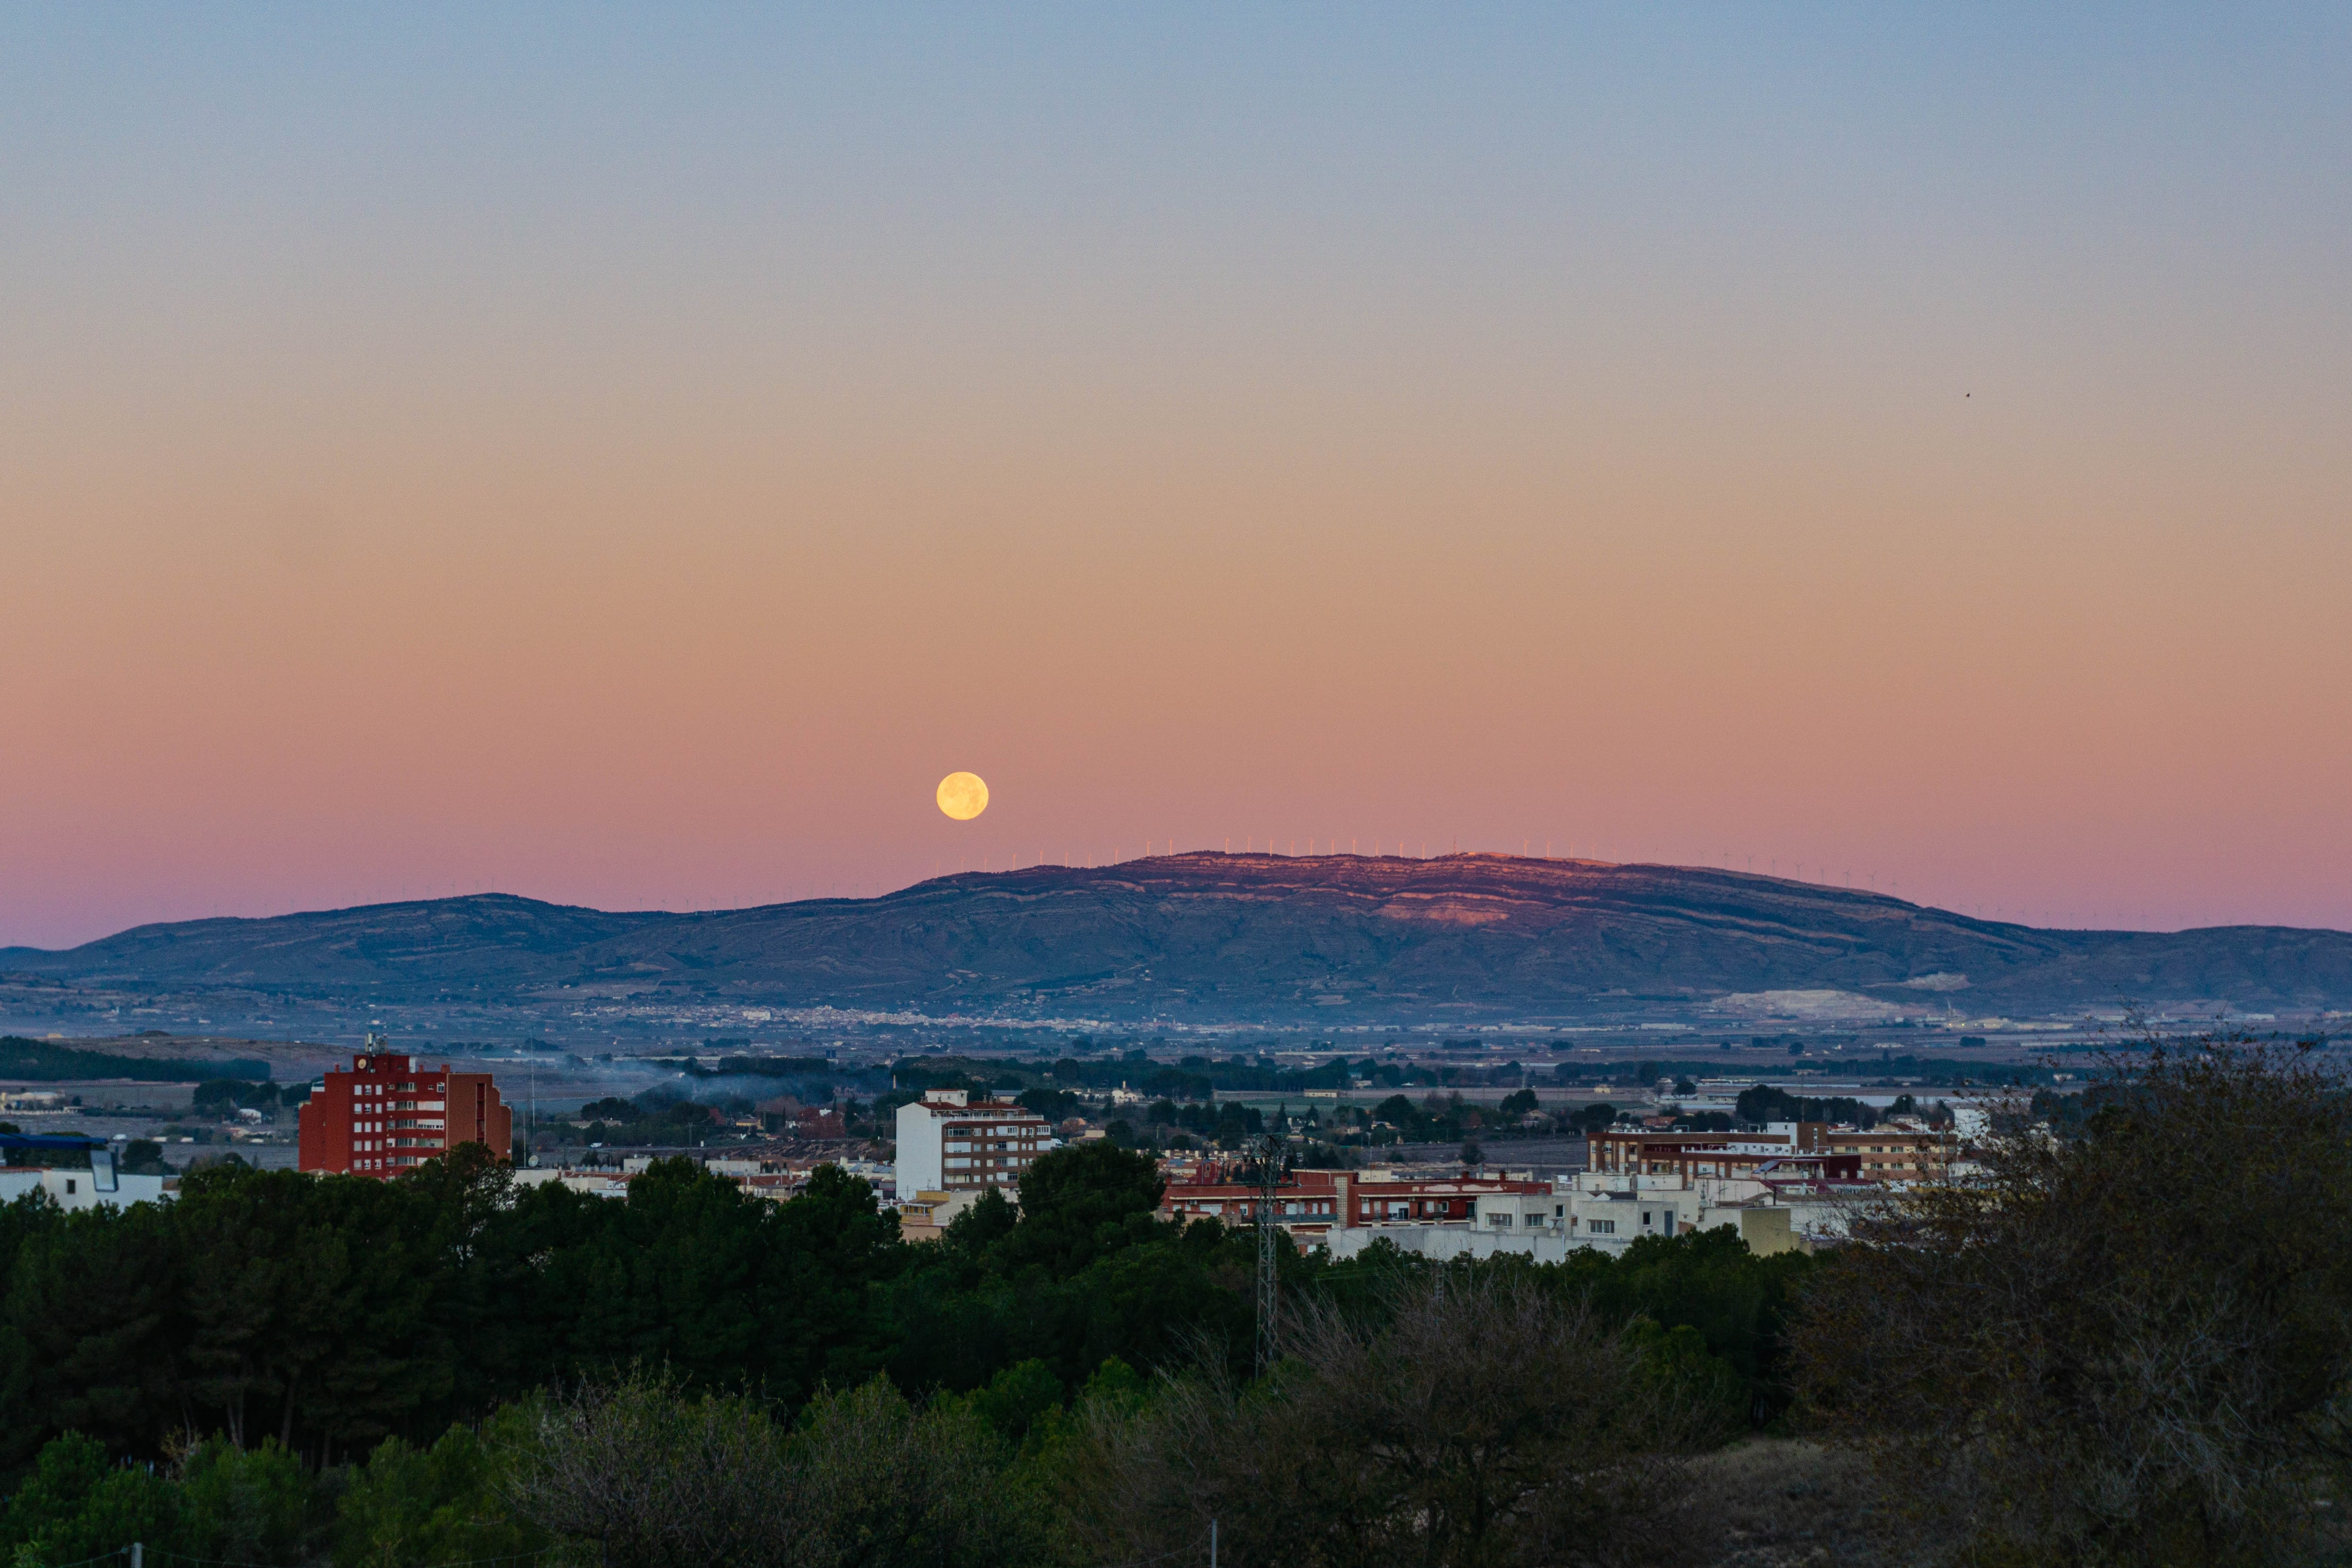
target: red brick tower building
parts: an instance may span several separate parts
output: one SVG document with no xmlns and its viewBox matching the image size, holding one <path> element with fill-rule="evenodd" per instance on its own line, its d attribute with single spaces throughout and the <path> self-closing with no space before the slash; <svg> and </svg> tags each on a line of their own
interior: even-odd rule
<svg viewBox="0 0 2352 1568">
<path fill-rule="evenodd" d="M 331 1070 L 299 1113 L 299 1166 L 304 1171 L 343 1173 L 382 1177 L 399 1175 L 468 1142 L 485 1145 L 495 1156 L 505 1158 L 512 1147 L 512 1117 L 489 1074 L 454 1072 L 446 1063 L 428 1070 L 411 1057 L 383 1051 L 380 1038 L 372 1036 L 349 1070 Z"/>
</svg>

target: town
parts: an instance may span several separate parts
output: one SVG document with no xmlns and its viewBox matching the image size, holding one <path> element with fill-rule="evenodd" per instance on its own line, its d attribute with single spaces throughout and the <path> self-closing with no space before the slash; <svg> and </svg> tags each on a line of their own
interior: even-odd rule
<svg viewBox="0 0 2352 1568">
<path fill-rule="evenodd" d="M 1640 1239 L 1727 1227 L 1758 1253 L 1836 1241 L 1879 1196 L 1920 1183 L 1969 1179 L 1995 1116 L 2031 1118 L 2032 1097 L 2013 1089 L 1949 1089 L 1932 1098 L 1851 1081 L 1662 1078 L 1652 1083 L 1597 1084 L 1581 1099 L 1574 1140 L 1542 1135 L 1558 1124 L 1534 1089 L 1515 1089 L 1473 1117 L 1497 1158 L 1383 1159 L 1404 1122 L 1463 1115 L 1460 1095 L 1344 1102 L 1339 1089 L 1307 1089 L 1300 1116 L 1234 1100 L 1150 1101 L 1123 1082 L 1091 1094 L 1058 1090 L 1016 1096 L 951 1087 L 887 1093 L 870 1103 L 804 1104 L 787 1096 L 737 1117 L 680 1099 L 663 1103 L 694 1113 L 667 1130 L 718 1129 L 752 1143 L 629 1148 L 615 1134 L 649 1120 L 645 1108 L 623 1100 L 583 1102 L 570 1124 L 611 1134 L 583 1149 L 551 1138 L 547 1158 L 516 1137 L 515 1112 L 493 1071 L 463 1071 L 405 1053 L 372 1036 L 364 1051 L 320 1076 L 295 1106 L 299 1170 L 389 1178 L 409 1173 L 467 1143 L 515 1155 L 514 1181 L 618 1198 L 660 1157 L 684 1158 L 751 1195 L 778 1202 L 800 1194 L 819 1166 L 831 1165 L 872 1186 L 909 1241 L 935 1239 L 985 1191 L 1016 1202 L 1023 1172 L 1051 1150 L 1103 1139 L 1136 1147 L 1139 1123 L 1171 1145 L 1157 1151 L 1163 1220 L 1276 1226 L 1292 1246 L 1349 1259 L 1379 1241 L 1433 1260 L 1511 1253 L 1554 1262 L 1580 1247 L 1614 1255 Z M 0 1202 L 37 1189 L 64 1208 L 171 1198 L 179 1186 L 169 1167 L 132 1169 L 128 1141 L 70 1134 L 15 1137 Z M 16 1092 L 7 1107 L 48 1121 L 71 1116 L 57 1092 Z M 1515 1167 L 1513 1133 L 1563 1168 Z M 1849 1121 L 1780 1119 L 1807 1100 L 1848 1113 Z M 1281 1172 L 1270 1186 L 1258 1180 L 1270 1124 Z M 1379 1091 L 1370 1062 L 1350 1079 L 1357 1091 Z M 883 1139 L 851 1138 L 853 1119 L 887 1132 Z M 34 1157 L 45 1150 L 74 1154 L 73 1163 L 44 1166 Z M 259 1113 L 230 1104 L 232 1123 L 259 1124 Z M 143 1145 L 141 1162 L 156 1167 L 160 1149 Z M 1181 1127 L 1216 1122 L 1196 1140 Z M 1630 1102 L 1621 1113 L 1595 1093 Z"/>
</svg>

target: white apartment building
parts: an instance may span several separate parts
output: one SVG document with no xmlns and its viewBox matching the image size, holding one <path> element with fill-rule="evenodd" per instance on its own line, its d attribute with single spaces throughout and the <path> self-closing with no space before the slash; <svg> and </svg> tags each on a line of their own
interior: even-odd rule
<svg viewBox="0 0 2352 1568">
<path fill-rule="evenodd" d="M 1582 1248 L 1617 1256 L 1643 1237 L 1672 1237 L 1728 1226 L 1759 1254 L 1812 1248 L 1844 1237 L 1852 1219 L 1887 1202 L 1887 1188 L 1874 1182 L 1823 1179 L 1824 1156 L 1790 1155 L 1769 1163 L 1752 1175 L 1697 1177 L 1674 1173 L 1588 1172 L 1555 1179 L 1543 1189 L 1481 1193 L 1466 1218 L 1438 1222 L 1384 1223 L 1370 1219 L 1319 1238 L 1338 1260 L 1355 1256 L 1382 1239 L 1402 1249 L 1435 1260 L 1518 1254 L 1540 1262 L 1559 1262 Z"/>
<path fill-rule="evenodd" d="M 0 1204 L 8 1203 L 37 1190 L 45 1193 L 50 1201 L 68 1212 L 142 1202 L 163 1201 L 176 1197 L 177 1180 L 162 1176 L 116 1173 L 110 1157 L 96 1163 L 100 1168 L 0 1167 Z"/>
<path fill-rule="evenodd" d="M 897 1113 L 896 1187 L 901 1197 L 1014 1185 L 1034 1159 L 1053 1146 L 1051 1129 L 1045 1119 L 1008 1099 L 970 1098 L 965 1091 L 930 1090 L 919 1101 L 901 1106 Z"/>
</svg>

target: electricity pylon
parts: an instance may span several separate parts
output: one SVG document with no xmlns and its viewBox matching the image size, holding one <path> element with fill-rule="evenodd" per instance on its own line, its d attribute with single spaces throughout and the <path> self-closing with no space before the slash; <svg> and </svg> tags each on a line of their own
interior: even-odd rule
<svg viewBox="0 0 2352 1568">
<path fill-rule="evenodd" d="M 1276 1207 L 1278 1190 L 1289 1169 L 1288 1138 L 1276 1134 L 1263 1134 L 1247 1139 L 1244 1148 L 1256 1163 L 1253 1185 L 1257 1189 L 1256 1225 L 1258 1235 L 1258 1261 L 1256 1285 L 1256 1371 L 1261 1376 L 1271 1370 L 1277 1357 L 1276 1333 L 1278 1304 L 1277 1239 L 1280 1233 Z"/>
</svg>

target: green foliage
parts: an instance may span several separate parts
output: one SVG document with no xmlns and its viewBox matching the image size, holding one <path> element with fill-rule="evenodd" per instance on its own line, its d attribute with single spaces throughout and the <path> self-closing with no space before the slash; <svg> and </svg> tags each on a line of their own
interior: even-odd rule
<svg viewBox="0 0 2352 1568">
<path fill-rule="evenodd" d="M 76 1082 L 109 1079 L 152 1082 L 185 1082 L 192 1066 L 211 1069 L 226 1075 L 254 1080 L 265 1079 L 269 1069 L 265 1061 L 247 1060 L 219 1060 L 194 1064 L 184 1059 L 132 1057 L 84 1050 L 53 1041 L 0 1035 L 0 1078 L 19 1082 Z"/>
<path fill-rule="evenodd" d="M 1570 1118 L 1570 1124 L 1589 1136 L 1606 1129 L 1613 1124 L 1618 1113 L 1614 1106 L 1605 1102 L 1597 1102 L 1581 1108 Z"/>
<path fill-rule="evenodd" d="M 50 1437 L 76 1430 L 100 1441 L 108 1452 L 157 1455 L 176 1402 L 175 1353 L 182 1334 L 173 1316 L 177 1295 L 170 1209 L 153 1204 L 58 1213 L 17 1209 L 20 1239 L 0 1315 L 1 1401 L 12 1418 L 0 1425 L 0 1471 L 23 1464 Z"/>
<path fill-rule="evenodd" d="M 308 1562 L 330 1519 L 312 1478 L 294 1454 L 269 1438 L 247 1450 L 217 1438 L 200 1445 L 184 1457 L 179 1474 L 183 1536 L 192 1555 L 237 1564 L 293 1564 Z"/>
<path fill-rule="evenodd" d="M 37 1197 L 1 1209 L 0 1485 L 67 1432 L 84 1434 L 105 1455 L 165 1464 L 193 1437 L 205 1487 L 264 1498 L 273 1460 L 222 1469 L 219 1453 L 298 1455 L 315 1471 L 383 1455 L 383 1479 L 362 1486 L 378 1546 L 396 1559 L 442 1507 L 466 1508 L 460 1479 L 415 1479 L 451 1432 L 539 1389 L 659 1365 L 682 1391 L 751 1390 L 766 1408 L 786 1413 L 883 1374 L 910 1399 L 966 1396 L 977 1430 L 1024 1445 L 1076 1410 L 1108 1364 L 1140 1378 L 1206 1360 L 1246 1370 L 1253 1334 L 1254 1241 L 1210 1221 L 1179 1228 L 1156 1218 L 1162 1186 L 1152 1161 L 1100 1139 L 1045 1156 L 1025 1173 L 1017 1213 L 1003 1193 L 986 1193 L 933 1245 L 907 1246 L 866 1183 L 825 1166 L 791 1203 L 769 1204 L 685 1161 L 656 1163 L 616 1202 L 551 1185 L 521 1189 L 487 1152 L 472 1146 L 395 1182 L 219 1168 L 190 1173 L 177 1202 L 64 1214 Z M 1750 1383 L 1769 1386 L 1777 1299 L 1738 1306 L 1734 1279 L 1679 1260 L 1701 1244 L 1688 1238 L 1641 1246 L 1622 1263 L 1565 1265 L 1566 1288 L 1595 1290 L 1614 1323 L 1645 1314 L 1669 1329 L 1687 1322 Z M 1285 1253 L 1283 1287 L 1294 1301 L 1344 1297 L 1355 1270 Z M 292 1527 L 257 1503 L 239 1513 L 206 1502 L 213 1528 L 281 1542 Z"/>
<path fill-rule="evenodd" d="M 197 1085 L 192 1096 L 193 1106 L 197 1112 L 220 1114 L 240 1108 L 272 1109 L 280 1102 L 280 1086 L 268 1080 L 257 1082 L 247 1080 L 224 1078 L 206 1081 Z"/>
<path fill-rule="evenodd" d="M 1770 1086 L 1759 1084 L 1740 1092 L 1736 1103 L 1737 1115 L 1742 1124 L 1754 1124 L 1778 1121 L 1843 1123 L 1866 1127 L 1877 1124 L 1877 1112 L 1849 1095 L 1806 1099 Z"/>
<path fill-rule="evenodd" d="M 1707 1430 L 1729 1432 L 1745 1427 L 1750 1416 L 1748 1385 L 1730 1364 L 1711 1350 L 1705 1335 L 1687 1323 L 1666 1327 L 1644 1316 L 1625 1325 L 1620 1341 L 1638 1357 L 1643 1377 L 1655 1388 L 1653 1396 L 1696 1414 L 1697 1424 Z"/>
<path fill-rule="evenodd" d="M 1107 1140 L 1095 1140 L 1051 1152 L 1034 1161 L 1020 1176 L 1022 1220 L 1004 1245 L 1003 1255 L 1009 1267 L 1040 1267 L 1055 1275 L 1074 1274 L 1102 1256 L 1152 1239 L 1160 1227 L 1153 1217 L 1165 1187 L 1151 1157 L 1120 1148 Z"/>
<path fill-rule="evenodd" d="M 1688 1327 L 1699 1335 L 1710 1354 L 1721 1359 L 1745 1387 L 1749 1420 L 1761 1427 L 1785 1410 L 1790 1400 L 1783 1337 L 1802 1282 L 1817 1266 L 1810 1255 L 1793 1250 L 1761 1258 L 1751 1253 L 1732 1228 L 1724 1227 L 1678 1237 L 1641 1237 L 1614 1260 L 1592 1251 L 1579 1252 L 1557 1267 L 1563 1286 L 1589 1292 L 1594 1306 L 1607 1320 L 1624 1323 L 1642 1317 L 1667 1329 Z"/>
<path fill-rule="evenodd" d="M 1065 1386 L 1043 1360 L 1032 1358 L 999 1371 L 986 1386 L 962 1397 L 961 1405 L 994 1435 L 1017 1447 L 1027 1437 L 1033 1426 L 1061 1406 Z"/>
<path fill-rule="evenodd" d="M 986 1260 L 997 1244 L 1012 1234 L 1020 1220 L 1019 1212 L 1000 1189 L 992 1187 L 984 1190 L 948 1225 L 940 1240 L 950 1255 L 976 1266 Z"/>
<path fill-rule="evenodd" d="M 416 1448 L 397 1437 L 384 1439 L 354 1473 L 338 1503 L 332 1553 L 335 1568 L 423 1568 L 431 1564 L 509 1556 L 539 1550 L 548 1542 L 546 1534 L 514 1514 L 499 1492 L 499 1458 L 478 1433 L 455 1426 L 429 1448 Z"/>
<path fill-rule="evenodd" d="M 1066 1091 L 1045 1087 L 1025 1089 L 1017 1097 L 1017 1103 L 1025 1109 L 1044 1117 L 1049 1122 L 1057 1123 L 1078 1113 L 1079 1103 L 1076 1095 Z"/>
<path fill-rule="evenodd" d="M 26 1567 L 80 1562 L 135 1540 L 161 1547 L 184 1546 L 182 1502 L 177 1486 L 142 1468 L 123 1468 L 109 1458 L 104 1443 L 76 1433 L 46 1444 L 0 1514 L 0 1553 Z"/>
</svg>

